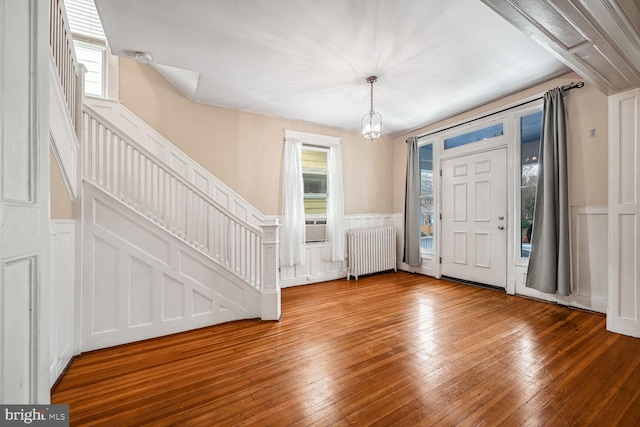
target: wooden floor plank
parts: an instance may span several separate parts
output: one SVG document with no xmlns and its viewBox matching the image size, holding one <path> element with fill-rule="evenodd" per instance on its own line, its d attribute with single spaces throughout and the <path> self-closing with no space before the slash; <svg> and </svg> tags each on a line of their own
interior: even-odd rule
<svg viewBox="0 0 640 427">
<path fill-rule="evenodd" d="M 340 280 L 282 290 L 282 316 L 281 322 L 239 321 L 84 354 L 73 363 L 52 394 L 52 402 L 70 404 L 71 425 L 161 426 L 166 425 L 210 426 L 256 426 L 431 425 L 490 426 L 501 425 L 634 425 L 640 417 L 640 340 L 605 331 L 605 316 L 484 289 L 400 272 L 366 276 L 357 281 Z"/>
</svg>

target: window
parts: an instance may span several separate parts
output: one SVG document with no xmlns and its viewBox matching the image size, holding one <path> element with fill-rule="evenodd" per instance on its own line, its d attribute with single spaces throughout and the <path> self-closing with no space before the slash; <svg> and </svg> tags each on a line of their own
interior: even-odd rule
<svg viewBox="0 0 640 427">
<path fill-rule="evenodd" d="M 305 215 L 326 215 L 327 199 L 327 150 L 303 147 L 301 155 L 304 189 L 304 195 Z"/>
<path fill-rule="evenodd" d="M 504 124 L 502 123 L 492 125 L 453 137 L 444 140 L 444 148 L 445 150 L 458 147 L 477 142 L 504 135 Z"/>
<path fill-rule="evenodd" d="M 304 192 L 304 204 L 306 221 L 306 242 L 321 242 L 327 240 L 326 225 L 327 203 L 327 173 L 328 169 L 327 156 L 328 150 L 320 148 L 303 147 L 301 152 Z"/>
<path fill-rule="evenodd" d="M 281 241 L 285 250 L 281 251 L 283 265 L 292 265 L 301 262 L 304 258 L 301 235 L 306 232 L 306 242 L 327 242 L 326 248 L 331 251 L 330 260 L 335 261 L 343 261 L 345 256 L 344 207 L 342 155 L 340 138 L 284 129 L 284 150 L 282 180 L 283 209 L 281 231 Z"/>
<path fill-rule="evenodd" d="M 539 164 L 539 154 L 542 124 L 542 111 L 520 117 L 521 170 L 520 195 L 520 204 L 521 208 L 520 221 L 520 235 L 521 257 L 528 258 L 530 254 L 531 246 L 530 242 L 533 224 L 533 219 L 537 187 Z"/>
<path fill-rule="evenodd" d="M 78 61 L 86 67 L 87 71 L 85 78 L 85 94 L 102 97 L 106 97 L 108 92 L 107 78 L 108 60 L 110 56 L 108 53 L 105 35 L 93 0 L 65 0 L 65 5 Z"/>
<path fill-rule="evenodd" d="M 101 97 L 106 97 L 106 45 L 88 42 L 74 38 L 74 44 L 78 61 L 85 66 L 87 71 L 85 75 L 85 94 Z"/>
<path fill-rule="evenodd" d="M 435 218 L 434 187 L 433 164 L 433 145 L 432 143 L 419 147 L 420 181 L 420 245 L 421 249 L 434 250 Z"/>
</svg>

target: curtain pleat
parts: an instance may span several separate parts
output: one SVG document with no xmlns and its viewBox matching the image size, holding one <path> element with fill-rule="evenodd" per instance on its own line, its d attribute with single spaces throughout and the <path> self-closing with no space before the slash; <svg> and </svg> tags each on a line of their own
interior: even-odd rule
<svg viewBox="0 0 640 427">
<path fill-rule="evenodd" d="M 292 138 L 285 138 L 282 177 L 282 223 L 280 229 L 280 262 L 282 266 L 304 265 L 305 229 L 304 192 L 301 157 L 301 142 Z"/>
<path fill-rule="evenodd" d="M 406 181 L 404 216 L 404 248 L 403 261 L 412 266 L 418 266 L 420 263 L 420 205 L 419 201 L 420 191 L 420 175 L 419 164 L 418 137 L 410 137 L 407 141 L 407 158 Z"/>
<path fill-rule="evenodd" d="M 328 185 L 327 208 L 327 231 L 329 243 L 331 247 L 331 261 L 344 261 L 345 257 L 344 205 L 343 176 L 341 146 L 337 145 L 332 145 L 328 154 Z"/>
<path fill-rule="evenodd" d="M 560 87 L 547 92 L 544 97 L 543 124 L 539 157 L 539 172 L 532 234 L 531 249 L 526 282 L 526 286 L 547 293 L 565 296 L 571 294 L 570 269 L 570 252 L 568 188 L 566 123 L 563 97 L 564 93 Z"/>
</svg>

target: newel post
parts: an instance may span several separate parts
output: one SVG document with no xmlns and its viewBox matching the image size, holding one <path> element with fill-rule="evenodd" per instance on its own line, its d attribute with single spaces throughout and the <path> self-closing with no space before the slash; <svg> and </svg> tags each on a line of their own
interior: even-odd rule
<svg viewBox="0 0 640 427">
<path fill-rule="evenodd" d="M 82 148 L 84 131 L 83 116 L 84 95 L 85 87 L 85 77 L 87 70 L 84 64 L 78 64 L 77 68 L 75 89 L 76 87 L 75 100 L 75 111 L 74 111 L 75 127 L 76 135 L 80 146 Z"/>
<path fill-rule="evenodd" d="M 263 268 L 261 306 L 261 320 L 280 320 L 281 314 L 281 292 L 279 282 L 279 229 L 280 225 L 277 219 L 267 221 L 262 225 L 263 235 L 262 252 Z"/>
</svg>

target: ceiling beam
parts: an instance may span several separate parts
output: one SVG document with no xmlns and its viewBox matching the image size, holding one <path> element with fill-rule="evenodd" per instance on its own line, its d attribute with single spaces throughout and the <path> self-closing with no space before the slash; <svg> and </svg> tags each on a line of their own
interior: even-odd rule
<svg viewBox="0 0 640 427">
<path fill-rule="evenodd" d="M 554 0 L 533 2 L 529 0 L 481 0 L 509 22 L 587 80 L 608 95 L 640 87 L 640 20 L 640 7 L 632 0 Z"/>
</svg>

